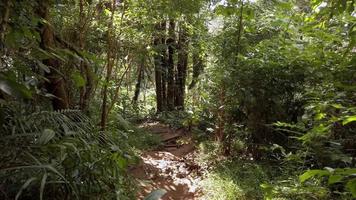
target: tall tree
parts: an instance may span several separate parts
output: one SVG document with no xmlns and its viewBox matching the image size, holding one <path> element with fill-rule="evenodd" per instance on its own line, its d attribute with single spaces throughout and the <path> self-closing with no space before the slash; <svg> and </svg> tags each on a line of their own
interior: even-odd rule
<svg viewBox="0 0 356 200">
<path fill-rule="evenodd" d="M 175 43 L 175 23 L 174 19 L 170 19 L 169 22 L 169 30 L 167 42 L 168 50 L 168 58 L 167 69 L 168 67 L 167 74 L 167 109 L 170 111 L 174 110 L 175 101 L 174 103 L 175 95 L 175 67 L 174 63 Z"/>
<path fill-rule="evenodd" d="M 182 23 L 180 26 L 179 36 L 178 45 L 178 58 L 177 69 L 177 73 L 176 86 L 177 84 L 176 91 L 176 98 L 175 107 L 179 110 L 184 110 L 185 89 L 188 61 L 188 34 L 185 25 Z"/>
<path fill-rule="evenodd" d="M 167 110 L 168 106 L 168 99 L 167 101 L 168 92 L 168 51 L 167 27 L 167 22 L 165 19 L 161 24 L 161 29 L 160 27 L 161 33 L 161 53 L 160 51 L 161 59 L 161 63 L 162 81 L 161 85 L 162 89 L 162 108 L 165 112 Z"/>
<path fill-rule="evenodd" d="M 154 56 L 155 74 L 156 97 L 156 100 L 157 112 L 161 112 L 165 109 L 163 109 L 164 105 L 164 90 L 162 77 L 163 71 L 163 61 L 164 57 L 163 52 L 164 54 L 163 45 L 163 36 L 162 31 L 163 33 L 162 27 L 163 27 L 162 23 L 158 23 L 157 25 L 156 23 L 156 34 L 154 37 L 154 46 L 156 51 L 156 55 Z"/>
<path fill-rule="evenodd" d="M 111 13 L 110 18 L 108 23 L 107 40 L 107 56 L 106 71 L 106 75 L 102 93 L 103 97 L 102 104 L 101 117 L 101 121 L 100 125 L 102 130 L 105 130 L 106 128 L 107 119 L 108 115 L 108 87 L 110 80 L 112 76 L 112 72 L 115 62 L 115 58 L 116 58 L 114 50 L 114 40 L 115 36 L 114 25 L 114 17 L 116 9 L 116 0 L 112 0 L 110 6 Z"/>
<path fill-rule="evenodd" d="M 52 100 L 53 109 L 56 110 L 69 109 L 69 102 L 64 78 L 62 74 L 60 73 L 61 69 L 61 64 L 59 60 L 53 56 L 50 57 L 44 60 L 43 59 L 43 63 L 51 68 L 50 71 L 45 73 L 45 77 L 49 80 L 46 83 L 46 87 L 47 91 L 55 96 Z M 41 23 L 39 28 L 40 32 L 41 40 L 40 47 L 44 50 L 48 52 L 53 52 L 56 47 L 55 38 L 55 34 L 52 25 L 49 23 L 51 22 L 49 12 L 50 0 L 38 0 L 37 3 L 38 6 L 36 10 L 38 17 L 42 18 L 44 22 Z"/>
</svg>

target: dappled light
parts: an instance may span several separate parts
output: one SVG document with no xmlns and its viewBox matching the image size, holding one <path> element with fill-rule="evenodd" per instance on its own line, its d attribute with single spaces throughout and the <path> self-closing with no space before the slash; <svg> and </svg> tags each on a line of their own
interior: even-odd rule
<svg viewBox="0 0 356 200">
<path fill-rule="evenodd" d="M 196 174 L 200 169 L 196 168 L 192 168 L 192 163 L 194 163 L 194 150 L 192 147 L 188 152 L 184 147 L 193 145 L 191 144 L 187 144 L 180 146 L 176 146 L 174 149 L 165 147 L 164 143 L 162 147 L 152 151 L 144 153 L 140 156 L 142 160 L 140 165 L 132 169 L 131 172 L 140 184 L 142 186 L 140 199 L 144 197 L 152 191 L 158 189 L 165 189 L 167 192 L 162 199 L 198 199 L 201 195 L 201 189 L 198 187 L 202 178 L 201 174 Z M 180 137 L 191 134 L 192 133 L 187 133 L 183 134 L 179 131 L 173 129 L 159 123 L 151 123 L 144 126 L 154 133 L 159 134 L 163 142 L 168 142 L 172 137 L 176 141 Z M 179 132 L 180 132 L 179 137 L 174 137 Z"/>
<path fill-rule="evenodd" d="M 0 0 L 0 200 L 230 200 L 356 200 L 356 0 Z"/>
</svg>

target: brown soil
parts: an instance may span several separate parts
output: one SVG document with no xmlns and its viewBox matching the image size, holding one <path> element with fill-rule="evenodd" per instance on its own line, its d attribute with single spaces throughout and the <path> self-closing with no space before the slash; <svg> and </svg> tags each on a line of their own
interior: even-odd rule
<svg viewBox="0 0 356 200">
<path fill-rule="evenodd" d="M 154 190 L 163 189 L 168 192 L 160 199 L 165 200 L 192 200 L 197 199 L 202 195 L 198 185 L 201 179 L 200 169 L 194 162 L 194 146 L 189 132 L 182 130 L 175 130 L 165 125 L 156 122 L 154 123 L 145 123 L 142 126 L 153 133 L 159 134 L 162 139 L 163 145 L 159 149 L 151 151 L 145 152 L 141 155 L 141 163 L 137 166 L 133 167 L 130 172 L 136 179 L 140 187 L 140 191 L 138 195 L 137 199 L 142 199 Z"/>
</svg>

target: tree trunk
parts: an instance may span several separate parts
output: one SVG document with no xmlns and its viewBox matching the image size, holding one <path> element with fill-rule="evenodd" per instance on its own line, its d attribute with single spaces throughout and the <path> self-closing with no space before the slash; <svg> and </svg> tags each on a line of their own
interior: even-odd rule
<svg viewBox="0 0 356 200">
<path fill-rule="evenodd" d="M 143 58 L 145 57 L 141 58 L 141 62 L 138 68 L 138 73 L 137 80 L 135 88 L 135 93 L 133 99 L 133 103 L 136 104 L 137 104 L 137 103 L 139 96 L 141 88 L 141 84 L 144 77 L 145 58 Z"/>
<path fill-rule="evenodd" d="M 80 88 L 80 95 L 79 106 L 82 111 L 87 112 L 93 88 L 94 80 L 93 73 L 89 66 L 87 62 L 83 61 L 81 61 L 80 66 L 81 71 L 81 75 L 84 76 L 84 77 L 86 81 L 84 86 Z M 85 40 L 86 28 L 87 30 L 85 19 L 86 17 L 84 11 L 84 2 L 85 1 L 81 0 L 79 2 L 80 13 L 79 11 L 79 25 L 78 23 L 79 29 L 79 47 L 82 52 L 85 48 Z"/>
<path fill-rule="evenodd" d="M 111 15 L 108 27 L 108 31 L 107 40 L 108 46 L 107 57 L 106 76 L 103 90 L 102 94 L 103 94 L 102 106 L 101 121 L 100 126 L 101 124 L 101 129 L 102 131 L 106 130 L 107 116 L 108 118 L 107 112 L 108 114 L 108 105 L 107 107 L 108 101 L 108 85 L 110 81 L 112 75 L 112 71 L 115 61 L 115 57 L 113 45 L 114 31 L 114 15 L 116 7 L 116 0 L 112 0 L 111 5 Z"/>
<path fill-rule="evenodd" d="M 178 53 L 177 74 L 177 78 L 176 83 L 177 87 L 176 96 L 176 101 L 175 105 L 178 110 L 184 110 L 185 87 L 187 70 L 188 60 L 188 47 L 187 32 L 184 26 L 184 24 L 181 28 L 179 35 L 178 46 Z"/>
<path fill-rule="evenodd" d="M 174 103 L 175 95 L 175 82 L 174 63 L 175 43 L 175 24 L 174 20 L 171 19 L 169 23 L 169 38 L 167 39 L 168 51 L 168 61 L 167 66 L 168 70 L 167 81 L 167 109 L 170 111 L 174 110 L 175 101 Z"/>
<path fill-rule="evenodd" d="M 225 125 L 225 119 L 226 121 L 225 114 L 225 97 L 226 93 L 224 84 L 223 82 L 222 87 L 219 93 L 219 106 L 217 109 L 217 123 L 218 125 L 215 131 L 216 139 L 219 142 L 223 143 L 224 141 L 224 135 L 225 129 L 224 131 Z"/>
<path fill-rule="evenodd" d="M 168 59 L 167 50 L 166 31 L 166 21 L 165 21 L 161 23 L 161 27 L 160 27 L 162 34 L 161 43 L 162 41 L 161 48 L 161 63 L 162 77 L 162 81 L 161 85 L 162 89 L 162 109 L 163 111 L 167 111 L 167 91 L 168 83 L 167 85 L 168 75 Z"/>
<path fill-rule="evenodd" d="M 198 51 L 194 51 L 192 56 L 193 68 L 192 80 L 188 88 L 189 90 L 193 89 L 196 85 L 199 79 L 198 79 L 201 73 L 203 72 L 204 68 L 204 64 L 203 57 L 199 54 L 201 54 L 201 50 L 200 47 Z"/>
<path fill-rule="evenodd" d="M 44 64 L 53 68 L 49 73 L 45 73 L 45 77 L 50 81 L 46 83 L 46 90 L 55 96 L 52 101 L 53 109 L 56 110 L 69 109 L 69 102 L 66 90 L 65 81 L 61 74 L 59 73 L 60 69 L 60 61 L 54 58 L 50 58 L 42 61 Z M 46 23 L 40 25 L 40 31 L 41 41 L 40 46 L 43 50 L 48 51 L 52 51 L 56 46 L 55 41 L 54 32 L 50 24 Z M 49 0 L 39 0 L 38 3 L 37 15 L 48 22 L 50 21 L 49 16 Z"/>
<path fill-rule="evenodd" d="M 154 45 L 157 54 L 154 56 L 155 74 L 156 95 L 156 102 L 157 112 L 159 113 L 163 111 L 163 98 L 162 79 L 162 54 L 161 56 L 162 49 L 161 51 L 162 45 L 162 40 L 160 35 L 161 25 L 159 24 L 155 26 L 158 33 L 155 34 L 157 34 L 154 39 Z"/>
</svg>

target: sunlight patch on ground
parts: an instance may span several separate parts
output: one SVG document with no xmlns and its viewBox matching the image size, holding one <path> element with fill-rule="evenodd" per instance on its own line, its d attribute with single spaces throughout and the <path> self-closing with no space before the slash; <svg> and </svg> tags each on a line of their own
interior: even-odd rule
<svg viewBox="0 0 356 200">
<path fill-rule="evenodd" d="M 165 177 L 171 179 L 175 185 L 185 185 L 189 188 L 189 192 L 195 192 L 199 190 L 198 183 L 202 180 L 198 177 L 193 177 L 190 170 L 184 161 L 184 159 L 180 159 L 171 153 L 167 152 L 156 152 L 142 158 L 144 163 L 148 165 L 152 166 L 158 170 L 157 172 L 159 176 Z"/>
</svg>

